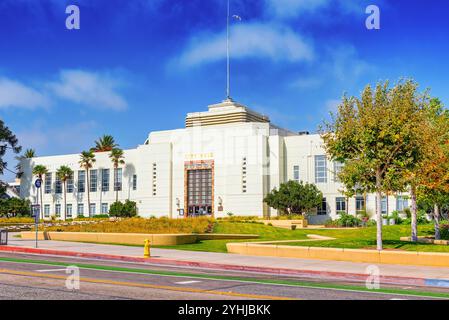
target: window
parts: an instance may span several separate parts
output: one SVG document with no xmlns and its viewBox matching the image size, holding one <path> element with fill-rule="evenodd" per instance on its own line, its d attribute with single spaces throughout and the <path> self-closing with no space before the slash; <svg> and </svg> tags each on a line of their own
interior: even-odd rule
<svg viewBox="0 0 449 320">
<path fill-rule="evenodd" d="M 356 199 L 356 210 L 357 212 L 364 211 L 365 209 L 365 198 L 362 196 L 357 196 Z"/>
<path fill-rule="evenodd" d="M 72 204 L 67 204 L 66 208 L 67 214 L 67 218 L 72 218 L 73 211 L 72 210 Z"/>
<path fill-rule="evenodd" d="M 396 201 L 396 210 L 400 212 L 402 212 L 406 209 L 409 208 L 408 201 L 408 199 L 404 196 L 397 196 Z"/>
<path fill-rule="evenodd" d="M 137 190 L 137 175 L 133 175 L 133 190 Z"/>
<path fill-rule="evenodd" d="M 67 179 L 67 193 L 73 193 L 74 189 L 74 185 L 73 174 Z"/>
<path fill-rule="evenodd" d="M 109 191 L 110 171 L 109 169 L 103 169 L 101 170 L 102 178 L 102 186 L 101 190 L 104 192 L 105 192 Z"/>
<path fill-rule="evenodd" d="M 77 215 L 80 216 L 84 216 L 84 204 L 78 204 L 77 209 Z"/>
<path fill-rule="evenodd" d="M 337 213 L 344 212 L 346 212 L 346 198 L 342 197 L 337 197 L 336 200 L 336 209 Z"/>
<path fill-rule="evenodd" d="M 44 189 L 45 194 L 51 194 L 52 178 L 52 173 L 46 173 L 45 176 L 45 185 Z"/>
<path fill-rule="evenodd" d="M 62 183 L 59 177 L 56 174 L 55 185 L 55 193 L 57 194 L 61 194 L 62 192 Z"/>
<path fill-rule="evenodd" d="M 92 216 L 96 215 L 96 204 L 90 204 L 89 211 L 90 216 Z"/>
<path fill-rule="evenodd" d="M 44 205 L 44 217 L 46 217 L 46 218 L 50 217 L 50 206 L 51 205 L 48 204 Z"/>
<path fill-rule="evenodd" d="M 381 210 L 382 214 L 387 214 L 387 197 L 382 197 L 381 202 Z"/>
<path fill-rule="evenodd" d="M 300 178 L 300 167 L 296 165 L 293 168 L 293 177 L 294 181 L 295 181 L 299 182 Z"/>
<path fill-rule="evenodd" d="M 321 207 L 320 205 L 317 209 L 317 214 L 320 215 L 327 215 L 327 205 L 326 198 L 323 198 L 322 200 Z"/>
<path fill-rule="evenodd" d="M 242 193 L 247 193 L 247 159 L 245 156 L 242 160 Z"/>
<path fill-rule="evenodd" d="M 86 180 L 85 182 L 86 176 L 85 171 L 78 171 L 78 191 L 79 193 L 83 193 L 85 192 L 85 188 Z"/>
<path fill-rule="evenodd" d="M 326 156 L 322 155 L 319 155 L 315 156 L 315 182 L 318 183 L 327 183 L 327 163 Z"/>
<path fill-rule="evenodd" d="M 338 176 L 342 169 L 343 169 L 344 165 L 343 163 L 336 161 L 334 163 L 334 182 L 340 183 L 340 180 Z"/>
<path fill-rule="evenodd" d="M 114 191 L 121 191 L 122 189 L 122 170 L 121 168 L 117 168 L 115 171 L 115 176 L 114 180 L 115 182 Z"/>
<path fill-rule="evenodd" d="M 153 187 L 153 196 L 156 196 L 157 194 L 157 164 L 155 163 L 153 163 L 153 171 L 152 169 L 153 175 L 152 185 Z"/>
<path fill-rule="evenodd" d="M 61 204 L 56 204 L 55 207 L 55 213 L 56 217 L 60 217 L 61 215 Z"/>
<path fill-rule="evenodd" d="M 102 203 L 101 208 L 101 214 L 108 214 L 108 204 L 106 203 Z"/>
<path fill-rule="evenodd" d="M 90 192 L 96 192 L 97 190 L 97 178 L 98 180 L 97 174 L 97 170 L 91 170 L 90 173 Z"/>
</svg>

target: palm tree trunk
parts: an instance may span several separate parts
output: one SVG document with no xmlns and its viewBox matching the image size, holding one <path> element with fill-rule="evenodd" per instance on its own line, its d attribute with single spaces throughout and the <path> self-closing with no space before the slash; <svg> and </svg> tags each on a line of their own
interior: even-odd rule
<svg viewBox="0 0 449 320">
<path fill-rule="evenodd" d="M 43 201 L 43 197 L 42 190 L 43 188 L 41 184 L 40 193 L 40 198 L 41 202 L 40 200 L 41 208 L 40 206 L 41 219 L 45 218 L 44 217 L 43 206 L 44 208 Z M 40 177 L 41 182 L 43 182 L 42 177 Z"/>
<path fill-rule="evenodd" d="M 117 184 L 118 176 L 118 168 L 116 165 L 114 168 L 115 172 L 114 170 L 114 187 L 116 191 L 116 202 L 118 202 L 118 188 Z"/>
<path fill-rule="evenodd" d="M 440 240 L 441 238 L 439 221 L 440 217 L 439 207 L 438 204 L 435 204 L 434 207 L 434 220 L 435 236 L 435 240 Z"/>
<path fill-rule="evenodd" d="M 383 250 L 382 235 L 382 220 L 381 199 L 382 195 L 381 190 L 381 173 L 380 169 L 377 169 L 376 176 L 376 191 L 377 195 L 376 200 L 377 204 L 376 208 L 377 224 L 377 250 L 379 251 Z"/>
<path fill-rule="evenodd" d="M 67 211 L 66 196 L 66 181 L 64 181 L 64 220 L 63 218 L 64 222 L 67 218 Z"/>
<path fill-rule="evenodd" d="M 90 169 L 86 168 L 86 179 L 87 185 L 85 186 L 87 193 L 88 204 L 87 208 L 88 212 L 88 216 L 90 217 L 90 191 L 89 174 L 89 170 Z M 83 215 L 84 217 L 84 213 L 83 211 Z"/>
<path fill-rule="evenodd" d="M 416 189 L 414 185 L 413 187 L 412 185 L 410 195 L 411 193 L 411 239 L 414 243 L 418 241 L 417 230 L 417 208 L 416 193 Z"/>
</svg>

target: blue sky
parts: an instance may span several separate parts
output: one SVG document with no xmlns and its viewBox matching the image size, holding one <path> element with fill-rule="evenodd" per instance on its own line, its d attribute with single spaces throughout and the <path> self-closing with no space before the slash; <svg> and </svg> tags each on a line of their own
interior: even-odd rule
<svg viewBox="0 0 449 320">
<path fill-rule="evenodd" d="M 225 44 L 226 0 L 0 0 L 0 116 L 18 136 L 23 148 L 35 148 L 39 155 L 77 153 L 92 146 L 93 141 L 102 134 L 112 134 L 123 148 L 131 148 L 144 142 L 149 131 L 183 128 L 186 112 L 207 110 L 207 105 L 224 100 L 226 83 Z M 449 4 L 446 0 L 411 1 L 402 0 L 232 0 L 231 13 L 242 17 L 242 22 L 234 21 L 231 28 L 232 48 L 232 98 L 270 117 L 275 124 L 294 130 L 314 131 L 329 111 L 334 109 L 344 92 L 356 96 L 366 84 L 388 79 L 394 81 L 402 77 L 412 77 L 448 105 L 449 97 L 447 78 L 449 74 L 449 20 L 447 16 Z M 65 29 L 65 7 L 70 4 L 78 5 L 81 12 L 81 30 Z M 381 13 L 381 30 L 367 30 L 365 8 L 371 4 L 379 6 Z"/>
</svg>

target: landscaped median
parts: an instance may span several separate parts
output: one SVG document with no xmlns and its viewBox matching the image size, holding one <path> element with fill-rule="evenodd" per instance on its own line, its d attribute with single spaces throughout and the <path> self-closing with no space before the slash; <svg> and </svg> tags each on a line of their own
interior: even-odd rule
<svg viewBox="0 0 449 320">
<path fill-rule="evenodd" d="M 45 240 L 69 241 L 78 242 L 99 243 L 108 244 L 133 245 L 143 245 L 146 239 L 150 240 L 151 245 L 156 246 L 170 246 L 195 243 L 204 240 L 240 240 L 257 239 L 259 235 L 254 235 L 246 234 L 242 235 L 236 234 L 153 234 L 131 233 L 109 233 L 87 232 L 55 232 L 38 232 L 38 240 Z M 21 232 L 22 239 L 35 239 L 35 232 Z"/>
<path fill-rule="evenodd" d="M 377 264 L 388 264 L 411 265 L 424 266 L 449 267 L 449 253 L 430 252 L 392 251 L 386 250 L 382 251 L 359 249 L 335 248 L 279 245 L 273 244 L 240 242 L 242 243 L 229 243 L 226 245 L 229 253 L 248 255 L 277 257 L 290 258 L 313 259 L 354 262 L 361 262 Z"/>
</svg>

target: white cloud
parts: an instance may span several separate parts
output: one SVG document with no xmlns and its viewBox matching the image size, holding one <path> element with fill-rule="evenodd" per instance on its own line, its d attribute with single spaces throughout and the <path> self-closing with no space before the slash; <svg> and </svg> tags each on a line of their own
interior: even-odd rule
<svg viewBox="0 0 449 320">
<path fill-rule="evenodd" d="M 341 100 L 335 99 L 330 99 L 326 101 L 325 104 L 326 111 L 335 113 L 338 109 L 339 104 L 340 106 Z"/>
<path fill-rule="evenodd" d="M 291 84 L 291 87 L 295 88 L 304 89 L 314 89 L 320 87 L 324 82 L 324 80 L 318 77 L 313 76 L 311 77 L 303 77 L 297 80 Z"/>
<path fill-rule="evenodd" d="M 17 81 L 12 80 L 5 78 L 0 78 L 0 109 L 11 108 L 15 108 L 34 109 L 44 107 L 48 107 L 50 103 L 49 99 L 45 95 L 30 87 Z"/>
<path fill-rule="evenodd" d="M 126 101 L 117 91 L 121 85 L 121 84 L 116 78 L 109 74 L 105 73 L 90 72 L 81 70 L 64 70 L 60 72 L 60 78 L 58 82 L 49 83 L 48 86 L 52 92 L 52 93 L 61 98 L 86 106 L 102 109 L 109 109 L 118 111 L 126 109 L 128 105 Z"/>
<path fill-rule="evenodd" d="M 231 30 L 231 44 L 232 58 L 268 58 L 274 61 L 286 61 L 290 62 L 307 61 L 312 60 L 314 56 L 313 49 L 302 37 L 287 27 L 273 24 L 247 23 L 233 26 Z M 180 66 L 192 66 L 217 61 L 226 57 L 226 32 L 218 34 L 203 33 L 192 38 L 189 45 L 179 59 Z"/>
<path fill-rule="evenodd" d="M 297 16 L 300 13 L 308 12 L 312 12 L 320 8 L 327 6 L 331 1 L 329 0 L 266 0 L 268 14 L 273 14 L 277 17 L 285 18 Z M 352 1 L 348 0 L 346 1 Z"/>
<path fill-rule="evenodd" d="M 265 11 L 267 15 L 282 19 L 289 18 L 293 18 L 303 14 L 312 14 L 322 9 L 333 7 L 337 8 L 339 13 L 344 15 L 353 14 L 351 15 L 357 14 L 364 15 L 366 6 L 370 4 L 365 0 L 265 0 Z M 377 0 L 378 2 L 383 4 L 383 0 Z"/>
</svg>

